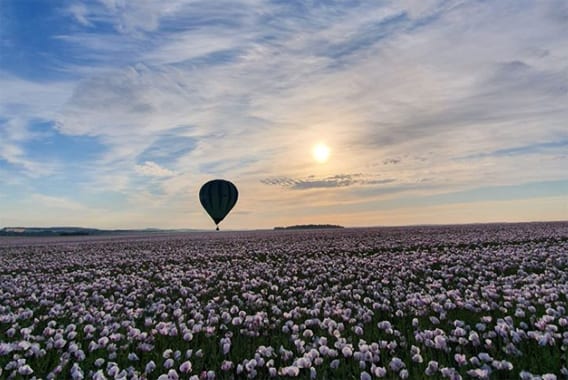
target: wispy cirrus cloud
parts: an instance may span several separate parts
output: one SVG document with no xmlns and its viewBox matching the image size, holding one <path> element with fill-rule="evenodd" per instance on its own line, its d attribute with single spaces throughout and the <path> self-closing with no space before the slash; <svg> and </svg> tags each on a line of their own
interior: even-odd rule
<svg viewBox="0 0 568 380">
<path fill-rule="evenodd" d="M 168 169 L 163 167 L 152 161 L 146 161 L 143 163 L 135 166 L 136 172 L 142 175 L 154 177 L 162 177 L 171 176 L 175 174 L 174 172 Z"/>
<path fill-rule="evenodd" d="M 395 179 L 382 179 L 365 176 L 361 174 L 340 174 L 332 176 L 319 178 L 315 176 L 310 176 L 306 178 L 272 177 L 266 178 L 261 180 L 261 183 L 268 185 L 274 185 L 295 190 L 322 189 L 347 187 L 359 185 L 382 185 L 395 182 Z"/>
</svg>

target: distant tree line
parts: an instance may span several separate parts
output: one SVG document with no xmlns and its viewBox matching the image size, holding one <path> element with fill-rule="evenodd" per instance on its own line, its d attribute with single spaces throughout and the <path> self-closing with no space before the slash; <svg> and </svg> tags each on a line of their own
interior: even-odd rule
<svg viewBox="0 0 568 380">
<path fill-rule="evenodd" d="M 274 227 L 274 230 L 288 230 L 319 229 L 331 229 L 344 228 L 343 226 L 330 224 L 304 224 L 306 225 L 302 225 L 282 226 Z"/>
</svg>

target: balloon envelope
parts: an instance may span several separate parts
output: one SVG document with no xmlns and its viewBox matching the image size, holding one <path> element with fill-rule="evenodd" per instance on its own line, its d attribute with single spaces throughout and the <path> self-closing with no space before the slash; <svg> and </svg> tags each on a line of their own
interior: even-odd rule
<svg viewBox="0 0 568 380">
<path fill-rule="evenodd" d="M 206 183 L 200 188 L 199 196 L 201 204 L 216 224 L 219 224 L 236 204 L 238 197 L 238 191 L 234 184 L 228 181 L 220 179 L 216 179 Z"/>
</svg>

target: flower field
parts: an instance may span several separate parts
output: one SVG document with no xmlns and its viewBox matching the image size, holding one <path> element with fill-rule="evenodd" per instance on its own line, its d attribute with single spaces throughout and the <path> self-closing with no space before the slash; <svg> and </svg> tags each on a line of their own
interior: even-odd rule
<svg viewBox="0 0 568 380">
<path fill-rule="evenodd" d="M 0 379 L 250 379 L 287 378 L 316 379 L 568 379 L 568 223 L 517 224 L 326 230 L 163 234 L 132 236 L 0 239 Z"/>
</svg>

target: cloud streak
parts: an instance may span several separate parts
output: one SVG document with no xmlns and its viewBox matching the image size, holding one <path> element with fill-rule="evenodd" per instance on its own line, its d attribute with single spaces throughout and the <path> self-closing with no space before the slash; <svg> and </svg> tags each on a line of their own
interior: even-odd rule
<svg viewBox="0 0 568 380">
<path fill-rule="evenodd" d="M 143 164 L 137 165 L 135 167 L 136 172 L 140 174 L 145 176 L 156 177 L 163 177 L 172 176 L 176 173 L 166 168 L 162 167 L 156 163 L 151 161 L 145 161 Z"/>
<path fill-rule="evenodd" d="M 306 178 L 272 177 L 263 179 L 260 182 L 266 185 L 272 185 L 279 186 L 293 190 L 324 189 L 366 185 L 383 185 L 395 182 L 395 179 L 373 179 L 367 176 L 363 176 L 362 174 L 341 174 L 333 176 L 320 178 L 313 176 Z"/>
</svg>

